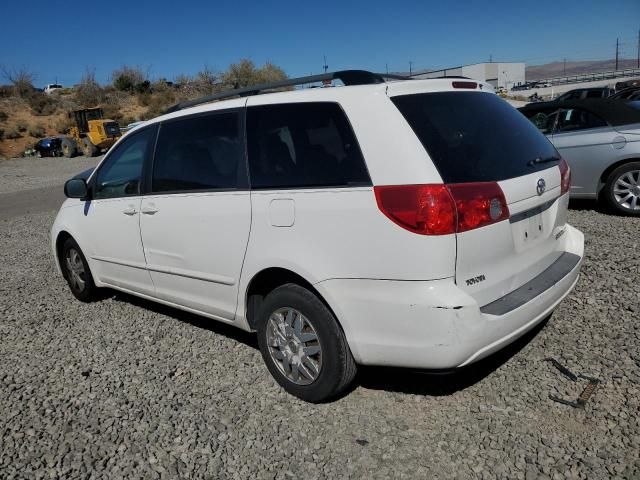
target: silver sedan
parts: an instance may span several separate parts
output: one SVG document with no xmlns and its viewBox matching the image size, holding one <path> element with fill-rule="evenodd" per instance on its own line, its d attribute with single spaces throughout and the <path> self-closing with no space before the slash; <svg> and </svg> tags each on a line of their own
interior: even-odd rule
<svg viewBox="0 0 640 480">
<path fill-rule="evenodd" d="M 571 197 L 597 199 L 607 201 L 618 213 L 640 216 L 640 102 L 626 102 L 618 100 L 595 99 L 578 101 L 550 102 L 531 104 L 521 108 L 521 112 L 544 133 L 571 167 L 572 176 Z"/>
</svg>

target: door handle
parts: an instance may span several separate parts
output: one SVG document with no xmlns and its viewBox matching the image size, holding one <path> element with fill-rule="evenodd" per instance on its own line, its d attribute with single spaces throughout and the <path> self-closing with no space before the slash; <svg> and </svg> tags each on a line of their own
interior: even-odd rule
<svg viewBox="0 0 640 480">
<path fill-rule="evenodd" d="M 155 208 L 151 206 L 146 206 L 141 209 L 141 211 L 143 214 L 152 215 L 158 212 L 159 211 Z"/>
<path fill-rule="evenodd" d="M 131 216 L 136 214 L 137 212 L 137 210 L 133 207 L 129 207 L 125 209 L 124 208 L 123 212 L 126 216 L 127 215 Z"/>
</svg>

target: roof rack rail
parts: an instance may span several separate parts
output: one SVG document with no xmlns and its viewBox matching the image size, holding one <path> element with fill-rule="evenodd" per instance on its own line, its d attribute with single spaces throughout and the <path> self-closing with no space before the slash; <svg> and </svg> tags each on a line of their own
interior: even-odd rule
<svg viewBox="0 0 640 480">
<path fill-rule="evenodd" d="M 283 80 L 270 83 L 266 83 L 222 92 L 187 101 L 181 102 L 167 109 L 164 113 L 169 113 L 202 104 L 218 100 L 234 97 L 239 97 L 250 96 L 258 94 L 262 91 L 325 81 L 330 80 L 340 80 L 345 86 L 354 85 L 363 85 L 384 83 L 385 79 L 408 80 L 411 78 L 402 75 L 375 73 L 362 70 L 344 70 L 340 71 Z"/>
</svg>

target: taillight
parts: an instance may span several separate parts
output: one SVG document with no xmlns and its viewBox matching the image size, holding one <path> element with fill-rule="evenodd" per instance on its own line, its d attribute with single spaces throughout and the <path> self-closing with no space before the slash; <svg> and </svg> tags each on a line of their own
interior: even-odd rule
<svg viewBox="0 0 640 480">
<path fill-rule="evenodd" d="M 413 232 L 425 235 L 438 235 L 455 233 L 456 214 L 454 202 L 446 186 L 441 184 L 435 185 L 410 185 L 388 186 L 375 186 L 374 190 L 379 209 L 394 222 L 404 228 Z"/>
<path fill-rule="evenodd" d="M 499 185 L 494 182 L 482 182 L 484 183 L 408 185 L 388 186 L 375 186 L 374 190 L 379 209 L 395 223 L 412 232 L 425 235 L 441 235 L 467 231 L 501 221 L 510 218 L 504 195 Z"/>
<path fill-rule="evenodd" d="M 505 198 L 501 188 L 496 182 L 483 182 L 481 183 L 473 183 L 451 184 L 447 185 L 455 201 L 458 219 L 457 224 L 457 231 L 462 232 L 499 222 L 509 218 L 509 213 Z"/>
<path fill-rule="evenodd" d="M 564 158 L 561 158 L 559 165 L 561 176 L 561 195 L 565 194 L 570 190 L 571 180 L 571 172 L 570 168 Z"/>
</svg>

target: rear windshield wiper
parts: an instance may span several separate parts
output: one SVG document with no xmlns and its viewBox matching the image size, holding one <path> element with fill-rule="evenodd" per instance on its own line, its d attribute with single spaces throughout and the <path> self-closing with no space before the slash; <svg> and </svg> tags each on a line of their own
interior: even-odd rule
<svg viewBox="0 0 640 480">
<path fill-rule="evenodd" d="M 527 165 L 532 166 L 539 164 L 560 161 L 560 158 L 555 156 L 545 157 L 547 158 L 538 157 L 529 161 Z"/>
</svg>

